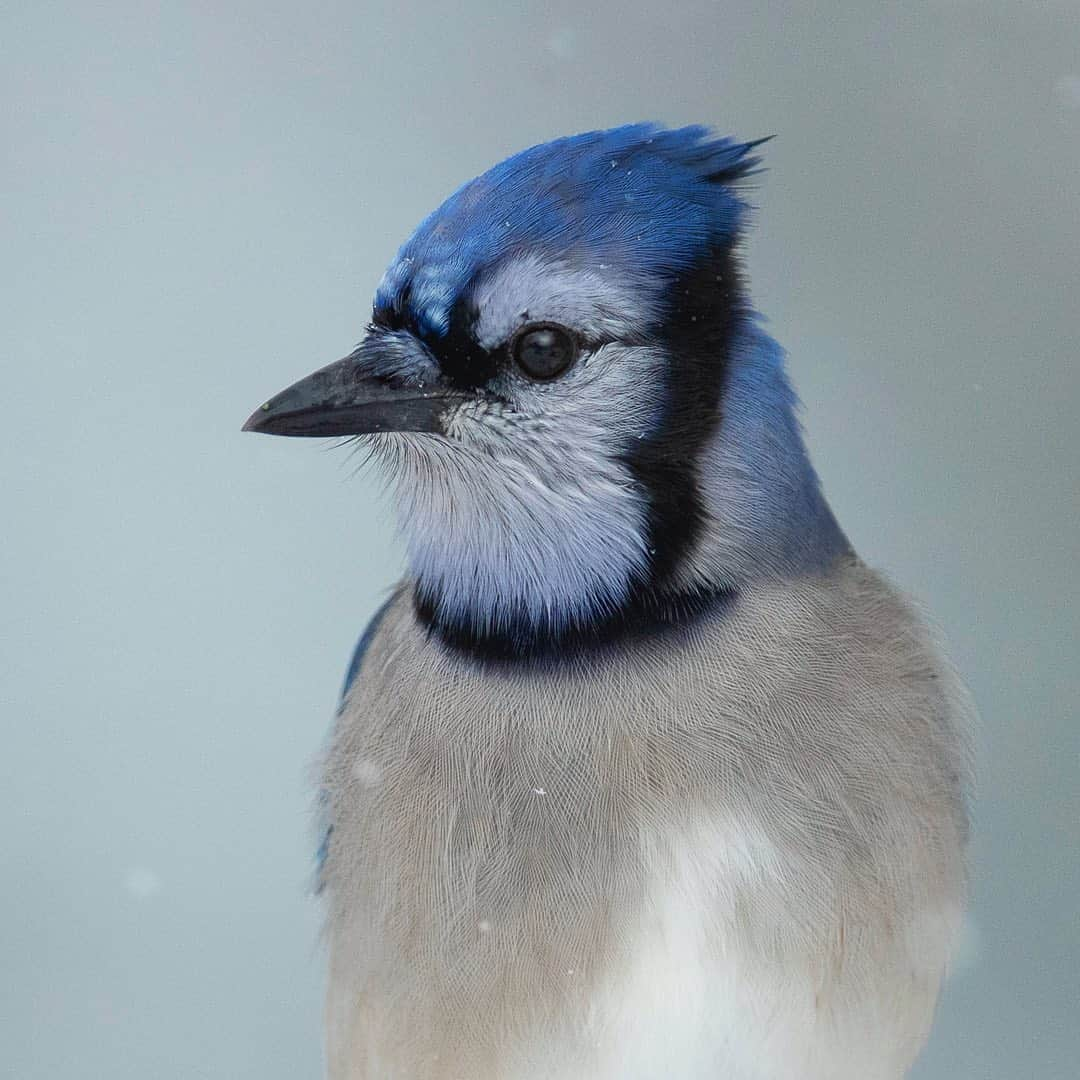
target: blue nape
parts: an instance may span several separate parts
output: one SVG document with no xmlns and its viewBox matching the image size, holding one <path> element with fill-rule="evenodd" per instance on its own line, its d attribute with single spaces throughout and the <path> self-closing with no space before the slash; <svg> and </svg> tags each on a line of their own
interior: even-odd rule
<svg viewBox="0 0 1080 1080">
<path fill-rule="evenodd" d="M 736 183 L 754 172 L 760 160 L 751 153 L 761 141 L 742 143 L 713 136 L 699 125 L 669 131 L 650 124 L 637 124 L 554 140 L 518 153 L 461 187 L 419 226 L 387 270 L 376 294 L 375 312 L 393 313 L 422 333 L 441 337 L 449 333 L 452 310 L 478 273 L 515 249 L 553 259 L 568 259 L 593 268 L 623 270 L 646 279 L 683 270 L 710 245 L 734 235 L 743 221 L 745 206 L 735 191 Z"/>
</svg>

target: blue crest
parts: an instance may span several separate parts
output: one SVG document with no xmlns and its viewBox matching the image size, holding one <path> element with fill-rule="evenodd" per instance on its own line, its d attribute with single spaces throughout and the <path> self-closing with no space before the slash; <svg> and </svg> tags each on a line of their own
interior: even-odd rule
<svg viewBox="0 0 1080 1080">
<path fill-rule="evenodd" d="M 764 140 L 745 143 L 714 137 L 700 125 L 669 130 L 650 124 L 637 124 L 558 139 L 520 152 L 462 186 L 420 224 L 386 272 L 376 294 L 375 311 L 392 312 L 414 324 L 421 334 L 446 335 L 453 308 L 476 275 L 513 251 L 527 251 L 588 266 L 615 265 L 643 275 L 674 274 L 684 269 L 709 246 L 735 236 L 747 210 L 736 189 L 739 181 L 754 173 L 761 160 L 751 152 Z"/>
</svg>

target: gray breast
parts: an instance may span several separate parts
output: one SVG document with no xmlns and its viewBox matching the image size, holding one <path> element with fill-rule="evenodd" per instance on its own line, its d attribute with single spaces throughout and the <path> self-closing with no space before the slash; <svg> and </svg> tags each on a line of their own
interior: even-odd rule
<svg viewBox="0 0 1080 1080">
<path fill-rule="evenodd" d="M 678 646 L 646 640 L 576 665 L 535 670 L 485 669 L 449 654 L 414 624 L 407 585 L 388 610 L 340 715 L 324 774 L 334 827 L 326 869 L 332 980 L 366 1011 L 368 1037 L 395 1042 L 420 1076 L 437 1056 L 455 1055 L 483 1076 L 505 1033 L 526 1027 L 553 1032 L 587 1007 L 596 983 L 627 962 L 651 878 L 678 873 L 673 842 L 721 815 L 765 837 L 786 862 L 766 906 L 733 882 L 715 898 L 762 949 L 808 951 L 835 940 L 838 927 L 915 910 L 928 890 L 958 890 L 966 742 L 953 680 L 918 618 L 877 576 L 852 559 L 828 576 L 746 590 L 722 617 L 696 626 Z"/>
</svg>

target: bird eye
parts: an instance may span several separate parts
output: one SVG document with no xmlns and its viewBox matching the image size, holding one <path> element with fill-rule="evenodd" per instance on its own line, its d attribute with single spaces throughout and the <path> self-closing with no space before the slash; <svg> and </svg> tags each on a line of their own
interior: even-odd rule
<svg viewBox="0 0 1080 1080">
<path fill-rule="evenodd" d="M 552 324 L 533 324 L 520 330 L 511 343 L 511 353 L 518 366 L 531 378 L 537 380 L 550 380 L 560 375 L 572 364 L 577 352 L 577 344 L 572 334 L 563 327 Z"/>
</svg>

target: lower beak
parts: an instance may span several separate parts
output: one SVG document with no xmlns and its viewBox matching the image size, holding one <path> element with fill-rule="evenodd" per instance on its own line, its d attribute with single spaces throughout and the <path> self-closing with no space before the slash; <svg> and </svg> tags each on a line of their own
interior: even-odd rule
<svg viewBox="0 0 1080 1080">
<path fill-rule="evenodd" d="M 410 387 L 398 388 L 365 372 L 353 357 L 346 357 L 305 377 L 263 404 L 249 418 L 241 430 L 288 436 L 311 437 L 352 435 L 392 431 L 444 433 L 444 417 L 463 397 L 437 387 L 427 390 Z"/>
</svg>

